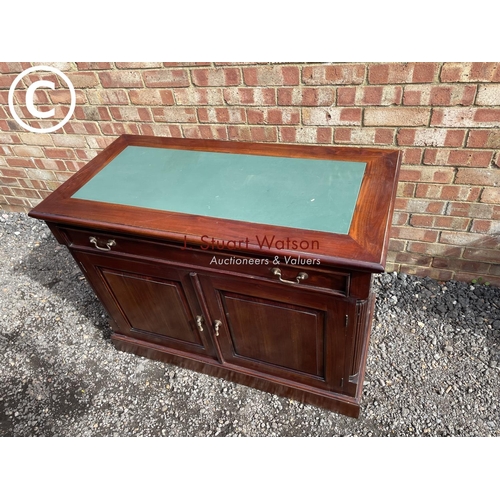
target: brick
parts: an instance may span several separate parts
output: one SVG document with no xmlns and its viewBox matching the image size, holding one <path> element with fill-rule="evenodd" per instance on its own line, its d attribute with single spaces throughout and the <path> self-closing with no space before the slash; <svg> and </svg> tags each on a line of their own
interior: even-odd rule
<svg viewBox="0 0 500 500">
<path fill-rule="evenodd" d="M 58 182 L 64 182 L 73 176 L 75 174 L 72 172 L 62 172 L 58 171 L 53 173 L 55 175 Z"/>
<path fill-rule="evenodd" d="M 141 105 L 155 105 L 171 105 L 175 104 L 172 90 L 168 89 L 163 90 L 155 89 L 131 89 L 128 95 L 132 104 Z M 126 103 L 128 105 L 128 98 Z"/>
<path fill-rule="evenodd" d="M 247 111 L 248 124 L 276 124 L 280 125 L 293 124 L 300 124 L 300 111 L 293 108 L 253 108 L 248 110 Z"/>
<path fill-rule="evenodd" d="M 31 132 L 28 132 L 19 134 L 19 139 L 25 144 L 36 146 L 53 146 L 54 144 L 52 139 L 56 134 L 34 134 Z"/>
<path fill-rule="evenodd" d="M 96 135 L 100 134 L 100 130 L 97 125 L 93 122 L 76 122 L 71 120 L 61 129 L 65 132 L 69 134 L 87 134 Z"/>
<path fill-rule="evenodd" d="M 112 64 L 109 62 L 78 62 L 76 63 L 78 70 L 99 70 L 112 69 Z"/>
<path fill-rule="evenodd" d="M 415 190 L 415 183 L 401 182 L 398 183 L 397 193 L 397 197 L 413 197 Z"/>
<path fill-rule="evenodd" d="M 422 156 L 424 150 L 421 148 L 403 148 L 402 164 L 413 165 L 417 165 L 421 163 Z"/>
<path fill-rule="evenodd" d="M 222 89 L 218 88 L 189 88 L 185 89 L 174 89 L 175 102 L 179 105 L 223 105 L 224 103 Z"/>
<path fill-rule="evenodd" d="M 260 67 L 249 67 L 243 68 L 243 80 L 246 85 L 251 86 L 283 86 L 298 85 L 300 80 L 300 74 L 298 66 L 262 66 Z"/>
<path fill-rule="evenodd" d="M 476 105 L 487 106 L 500 106 L 500 85 L 491 84 L 493 85 L 479 85 L 476 100 Z"/>
<path fill-rule="evenodd" d="M 413 227 L 431 228 L 438 229 L 453 229 L 459 231 L 465 231 L 469 226 L 471 219 L 467 218 L 444 216 L 438 216 L 423 214 L 412 214 L 409 221 L 409 225 Z"/>
<path fill-rule="evenodd" d="M 384 270 L 389 273 L 395 272 L 398 273 L 400 272 L 400 264 L 397 264 L 391 261 L 391 253 L 387 253 L 388 257 L 386 263 Z"/>
<path fill-rule="evenodd" d="M 392 224 L 394 225 L 401 226 L 406 225 L 409 219 L 409 214 L 401 212 L 395 212 L 393 213 Z"/>
<path fill-rule="evenodd" d="M 389 242 L 388 246 L 388 250 L 395 252 L 401 252 L 405 250 L 406 245 L 406 241 L 393 239 L 390 239 Z"/>
<path fill-rule="evenodd" d="M 276 89 L 272 88 L 224 88 L 223 93 L 224 101 L 229 105 L 263 106 L 269 105 L 270 106 L 276 105 L 277 101 L 276 94 Z"/>
<path fill-rule="evenodd" d="M 432 257 L 424 255 L 413 254 L 406 252 L 397 253 L 394 257 L 394 261 L 398 263 L 402 263 L 423 266 L 429 266 L 432 261 Z"/>
<path fill-rule="evenodd" d="M 408 240 L 422 241 L 432 243 L 436 242 L 440 231 L 417 228 L 409 227 L 401 227 L 393 226 L 390 233 L 391 238 L 403 239 Z"/>
<path fill-rule="evenodd" d="M 440 78 L 442 82 L 495 82 L 500 81 L 500 64 L 491 62 L 489 63 L 483 63 L 477 62 L 475 63 L 445 63 L 442 68 Z"/>
<path fill-rule="evenodd" d="M 307 66 L 302 69 L 302 82 L 307 85 L 346 85 L 359 84 L 363 83 L 365 76 L 365 64 L 330 64 L 326 65 Z"/>
<path fill-rule="evenodd" d="M 459 150 L 455 149 L 426 149 L 424 155 L 423 163 L 426 165 L 447 165 L 458 166 L 481 167 L 488 167 L 491 163 L 493 156 L 493 151 L 474 151 L 462 149 Z"/>
<path fill-rule="evenodd" d="M 16 74 L 16 76 L 23 71 L 23 68 L 20 62 L 0 62 L 0 73 L 6 74 L 7 73 L 12 73 Z"/>
<path fill-rule="evenodd" d="M 75 64 L 71 62 L 65 62 L 60 61 L 56 62 L 35 62 L 31 65 L 35 66 L 39 65 L 48 66 L 59 69 L 60 71 L 65 72 L 74 71 L 75 68 Z"/>
<path fill-rule="evenodd" d="M 498 286 L 499 282 L 499 280 L 498 276 L 500 276 L 500 267 L 499 265 L 491 264 L 490 267 L 489 274 L 495 276 L 496 281 L 494 284 Z M 491 283 L 491 276 L 487 277 L 485 277 L 484 281 L 490 281 Z"/>
<path fill-rule="evenodd" d="M 293 143 L 331 144 L 332 140 L 332 129 L 329 127 L 280 127 L 279 130 L 280 138 L 280 142 Z"/>
<path fill-rule="evenodd" d="M 86 136 L 85 139 L 88 146 L 89 147 L 93 149 L 103 149 L 110 145 L 115 139 L 114 137 L 106 136 L 98 136 L 94 137 L 90 136 Z"/>
<path fill-rule="evenodd" d="M 476 148 L 487 148 L 496 149 L 500 148 L 500 130 L 470 130 L 467 143 L 467 147 Z"/>
<path fill-rule="evenodd" d="M 281 88 L 277 89 L 278 103 L 279 105 L 288 106 L 330 106 L 335 104 L 335 91 L 333 88 L 323 87 L 296 87 L 294 88 Z"/>
<path fill-rule="evenodd" d="M 138 123 L 118 123 L 112 122 L 114 123 L 101 123 L 100 128 L 101 126 L 102 133 L 106 135 L 117 136 L 124 134 L 131 134 L 135 135 L 140 134 L 140 129 Z"/>
<path fill-rule="evenodd" d="M 183 125 L 182 130 L 185 138 L 196 139 L 204 139 L 227 140 L 228 138 L 228 134 L 227 127 L 223 125 Z"/>
<path fill-rule="evenodd" d="M 430 110 L 422 108 L 408 108 L 396 107 L 394 108 L 366 108 L 364 115 L 364 125 L 369 126 L 420 126 L 428 124 L 430 116 Z"/>
<path fill-rule="evenodd" d="M 445 200 L 456 201 L 466 201 L 471 202 L 478 201 L 481 191 L 481 187 L 457 186 L 443 186 L 441 194 L 441 199 Z"/>
<path fill-rule="evenodd" d="M 181 127 L 178 125 L 154 124 L 140 124 L 140 130 L 143 135 L 155 136 L 172 137 L 178 138 L 182 137 Z"/>
<path fill-rule="evenodd" d="M 360 87 L 339 87 L 337 90 L 337 104 L 340 106 L 368 106 L 372 105 L 383 106 L 397 105 L 401 104 L 402 98 L 402 87 L 398 86 L 374 86 Z"/>
<path fill-rule="evenodd" d="M 470 232 L 474 233 L 495 234 L 500 234 L 500 221 L 496 221 L 480 219 L 477 219 L 473 221 Z"/>
<path fill-rule="evenodd" d="M 211 66 L 212 62 L 163 62 L 163 66 L 168 67 L 184 67 L 203 66 Z M 235 64 L 239 65 L 241 63 L 222 63 L 225 64 Z M 215 65 L 220 64 L 218 63 L 214 63 Z"/>
<path fill-rule="evenodd" d="M 133 69 L 154 68 L 159 68 L 163 66 L 163 62 L 116 62 L 115 65 L 118 69 Z"/>
<path fill-rule="evenodd" d="M 460 257 L 462 251 L 462 247 L 456 246 L 452 246 L 436 243 L 409 242 L 407 248 L 409 252 L 424 254 L 432 257 L 437 256 Z"/>
<path fill-rule="evenodd" d="M 500 126 L 500 110 L 479 108 L 470 108 L 464 108 L 434 109 L 432 113 L 431 122 L 431 126 L 441 126 L 453 128 L 460 128 L 479 127 L 484 128 Z"/>
<path fill-rule="evenodd" d="M 432 266 L 437 268 L 446 269 L 450 269 L 454 271 L 463 271 L 477 273 L 483 273 L 489 270 L 490 264 L 488 263 L 477 262 L 473 262 L 466 260 L 451 258 L 436 257 L 433 260 Z"/>
<path fill-rule="evenodd" d="M 98 78 L 96 74 L 92 72 L 72 72 L 67 74 L 68 77 L 76 89 L 89 88 L 96 87 L 100 83 Z"/>
<path fill-rule="evenodd" d="M 97 156 L 98 152 L 99 151 L 88 149 L 75 149 L 75 151 L 77 158 L 82 159 L 80 160 L 88 161 L 92 159 Z M 68 164 L 68 162 L 66 162 L 67 167 L 69 170 Z M 69 165 L 75 165 L 77 164 L 71 163 Z"/>
<path fill-rule="evenodd" d="M 358 108 L 305 108 L 302 110 L 303 116 L 303 123 L 306 125 L 361 125 L 362 111 Z"/>
<path fill-rule="evenodd" d="M 214 68 L 212 69 L 195 69 L 191 70 L 191 76 L 194 85 L 204 87 L 217 87 L 236 86 L 242 83 L 240 68 Z"/>
<path fill-rule="evenodd" d="M 500 109 L 492 109 L 489 108 L 485 109 L 477 109 L 474 115 L 474 119 L 475 123 L 493 123 L 497 124 L 500 123 Z"/>
<path fill-rule="evenodd" d="M 86 165 L 86 161 L 65 160 L 64 162 L 66 170 L 76 172 L 82 168 Z M 77 150 L 77 154 L 86 160 L 87 158 L 90 159 L 97 155 L 97 151 L 81 150 Z"/>
<path fill-rule="evenodd" d="M 118 105 L 129 104 L 128 96 L 126 91 L 121 89 L 89 89 L 86 93 L 88 100 L 89 104 L 98 105 Z"/>
<path fill-rule="evenodd" d="M 111 116 L 108 109 L 109 108 L 97 106 L 79 106 L 75 108 L 74 115 L 76 119 L 93 121 L 97 122 L 102 121 L 107 121 L 111 120 Z"/>
<path fill-rule="evenodd" d="M 228 127 L 228 131 L 230 140 L 265 142 L 277 142 L 277 131 L 276 127 L 272 127 L 256 126 L 252 127 L 248 126 L 236 126 L 232 125 Z"/>
<path fill-rule="evenodd" d="M 435 147 L 439 146 L 458 147 L 462 147 L 465 137 L 466 130 L 450 130 L 438 128 L 439 129 L 406 129 L 404 128 L 399 130 L 397 137 L 398 145 L 434 146 Z"/>
<path fill-rule="evenodd" d="M 12 187 L 11 190 L 12 195 L 18 197 L 36 199 L 41 199 L 41 197 L 39 193 L 34 189 L 27 189 Z"/>
<path fill-rule="evenodd" d="M 1 133 L 0 136 L 0 143 L 3 144 L 20 144 L 21 140 L 17 134 L 7 134 Z M 38 134 L 41 135 L 43 134 Z"/>
<path fill-rule="evenodd" d="M 483 218 L 487 219 L 491 218 L 493 211 L 493 206 L 480 203 L 450 202 L 447 207 L 446 211 L 446 215 L 456 216 L 460 217 Z"/>
<path fill-rule="evenodd" d="M 144 87 L 140 71 L 135 71 L 121 70 L 123 71 L 102 72 L 98 73 L 102 86 L 106 88 L 114 87 L 115 88 L 125 88 Z"/>
<path fill-rule="evenodd" d="M 373 84 L 404 83 L 415 83 L 432 82 L 436 80 L 439 67 L 437 63 L 429 63 L 419 62 L 417 63 L 396 63 L 370 64 L 368 68 L 368 83 Z"/>
<path fill-rule="evenodd" d="M 500 186 L 500 169 L 481 169 L 459 168 L 456 176 L 455 183 L 458 184 L 478 185 L 485 186 Z"/>
<path fill-rule="evenodd" d="M 53 138 L 53 142 L 55 146 L 62 147 L 86 147 L 86 142 L 85 137 L 81 136 L 70 135 L 62 134 L 54 134 Z"/>
<path fill-rule="evenodd" d="M 498 248 L 500 241 L 499 237 L 480 235 L 478 234 L 466 233 L 442 231 L 440 237 L 439 241 L 445 244 L 458 245 L 464 247 L 475 247 L 493 249 Z"/>
<path fill-rule="evenodd" d="M 354 128 L 335 128 L 334 139 L 336 143 L 363 144 L 370 145 L 378 144 L 379 145 L 393 144 L 396 129 L 392 128 L 383 129 L 379 128 L 358 127 Z"/>
<path fill-rule="evenodd" d="M 56 159 L 54 158 L 67 159 L 71 159 L 75 158 L 75 155 L 72 149 L 64 148 L 45 148 L 44 150 L 47 157 L 47 158 L 51 158 Z"/>
<path fill-rule="evenodd" d="M 109 109 L 113 118 L 118 121 L 139 121 L 141 122 L 152 121 L 152 117 L 149 108 L 141 107 L 136 107 L 131 106 L 127 107 L 110 107 Z"/>
<path fill-rule="evenodd" d="M 496 204 L 500 205 L 500 187 L 485 187 L 481 195 L 481 202 L 485 203 Z"/>
<path fill-rule="evenodd" d="M 486 249 L 478 249 L 466 248 L 464 251 L 463 258 L 466 259 L 482 262 L 496 263 L 500 263 L 500 250 Z"/>
<path fill-rule="evenodd" d="M 64 171 L 66 168 L 63 161 L 62 160 L 46 159 L 34 159 L 34 166 L 39 169 L 56 170 Z"/>
<path fill-rule="evenodd" d="M 181 69 L 164 69 L 160 70 L 145 70 L 142 74 L 146 87 L 188 87 L 190 84 L 187 70 Z"/>
<path fill-rule="evenodd" d="M 403 104 L 413 106 L 468 106 L 473 105 L 477 89 L 476 85 L 412 85 L 404 87 L 403 96 Z"/>
<path fill-rule="evenodd" d="M 6 89 L 10 89 L 11 86 L 17 75 L 10 75 L 0 74 L 0 88 Z M 20 81 L 16 88 L 21 88 L 25 85 L 21 82 Z"/>
<path fill-rule="evenodd" d="M 41 147 L 33 146 L 20 145 L 18 146 L 13 146 L 12 149 L 15 155 L 23 157 L 43 157 L 45 156 L 43 151 Z"/>
<path fill-rule="evenodd" d="M 437 201 L 430 201 L 419 199 L 411 198 L 407 199 L 403 199 L 399 198 L 397 201 L 396 206 L 404 206 L 404 210 L 413 213 L 443 214 L 446 206 L 445 202 Z"/>
<path fill-rule="evenodd" d="M 198 118 L 201 123 L 207 122 L 218 123 L 245 123 L 246 119 L 245 110 L 242 108 L 223 107 L 221 108 L 198 108 Z"/>
<path fill-rule="evenodd" d="M 20 184 L 18 179 L 16 178 L 6 177 L 2 176 L 1 183 L 3 186 L 16 187 L 21 187 L 21 184 Z"/>
<path fill-rule="evenodd" d="M 410 266 L 402 264 L 400 268 L 400 272 L 408 274 L 423 277 L 429 277 L 436 280 L 441 281 L 448 281 L 454 277 L 454 272 L 452 271 L 432 268 L 424 267 Z"/>
<path fill-rule="evenodd" d="M 180 123 L 192 123 L 197 121 L 196 111 L 194 108 L 180 107 L 175 106 L 171 108 L 152 108 L 153 117 L 155 121 L 175 122 Z"/>
<path fill-rule="evenodd" d="M 27 172 L 31 172 L 31 169 L 27 170 L 25 170 L 22 168 L 11 168 L 4 167 L 0 168 L 0 173 L 2 176 L 8 177 L 23 178 L 28 176 Z"/>
</svg>

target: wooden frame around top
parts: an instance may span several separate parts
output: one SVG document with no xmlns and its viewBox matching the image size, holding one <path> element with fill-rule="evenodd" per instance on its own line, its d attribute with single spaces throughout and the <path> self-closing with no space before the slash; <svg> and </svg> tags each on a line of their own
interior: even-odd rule
<svg viewBox="0 0 500 500">
<path fill-rule="evenodd" d="M 206 235 L 224 240 L 239 240 L 247 234 L 273 234 L 278 239 L 313 239 L 319 241 L 319 250 L 299 251 L 303 257 L 321 259 L 322 263 L 380 272 L 384 270 L 387 247 L 397 185 L 401 156 L 400 151 L 387 149 L 257 143 L 122 135 L 32 210 L 28 215 L 50 222 L 57 222 L 75 226 L 91 226 L 98 229 L 156 239 L 166 240 L 198 246 L 202 245 L 201 236 Z M 129 145 L 239 154 L 366 162 L 366 167 L 348 235 L 276 226 L 179 213 L 71 198 L 71 196 Z M 280 256 L 289 255 L 290 251 L 273 249 L 262 249 L 255 244 L 249 244 L 248 252 Z"/>
</svg>

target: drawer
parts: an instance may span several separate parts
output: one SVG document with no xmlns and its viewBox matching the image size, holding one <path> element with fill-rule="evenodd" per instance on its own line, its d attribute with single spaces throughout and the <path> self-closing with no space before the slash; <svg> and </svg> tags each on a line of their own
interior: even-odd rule
<svg viewBox="0 0 500 500">
<path fill-rule="evenodd" d="M 59 231 L 63 234 L 67 245 L 76 249 L 146 260 L 159 261 L 175 265 L 187 266 L 199 271 L 222 273 L 249 277 L 255 279 L 262 279 L 285 286 L 307 289 L 313 289 L 345 296 L 349 295 L 350 273 L 342 270 L 322 267 L 320 262 L 305 255 L 292 253 L 286 256 L 253 255 L 209 250 L 203 250 L 199 248 L 183 248 L 181 245 L 92 230 L 59 227 Z"/>
</svg>

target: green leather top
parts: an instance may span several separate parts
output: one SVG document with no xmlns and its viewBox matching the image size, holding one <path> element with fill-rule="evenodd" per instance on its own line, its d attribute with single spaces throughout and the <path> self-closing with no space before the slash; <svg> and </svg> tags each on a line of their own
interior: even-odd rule
<svg viewBox="0 0 500 500">
<path fill-rule="evenodd" d="M 367 163 L 234 154 L 133 146 L 128 146 L 124 150 L 74 194 L 73 198 L 228 219 L 343 234 L 348 233 L 365 168 Z"/>
</svg>

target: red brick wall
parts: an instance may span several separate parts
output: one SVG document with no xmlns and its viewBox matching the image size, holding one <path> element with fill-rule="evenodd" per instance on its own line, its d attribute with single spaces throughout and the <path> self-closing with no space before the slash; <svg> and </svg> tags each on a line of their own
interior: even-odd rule
<svg viewBox="0 0 500 500">
<path fill-rule="evenodd" d="M 263 63 L 44 63 L 61 69 L 76 87 L 77 105 L 73 116 L 63 128 L 48 134 L 36 134 L 23 129 L 13 120 L 7 105 L 8 88 L 21 70 L 40 63 L 0 63 L 0 205 L 6 210 L 28 210 L 122 133 L 245 141 L 324 144 L 397 148 L 403 150 L 403 162 L 389 253 L 387 269 L 446 279 L 471 280 L 478 277 L 500 285 L 500 129 L 500 63 Z M 38 90 L 34 100 L 40 110 L 57 109 L 54 124 L 68 111 L 69 91 L 61 90 Z M 36 78 L 32 75 L 24 78 L 15 94 L 20 115 L 29 118 L 22 91 Z"/>
</svg>

